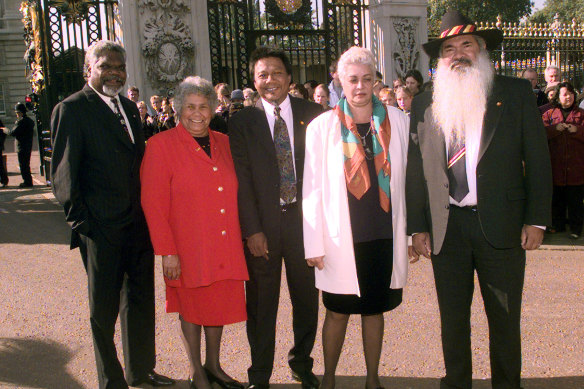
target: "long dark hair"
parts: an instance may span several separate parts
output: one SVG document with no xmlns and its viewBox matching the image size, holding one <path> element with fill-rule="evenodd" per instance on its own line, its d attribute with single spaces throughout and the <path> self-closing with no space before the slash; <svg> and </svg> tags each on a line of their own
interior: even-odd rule
<svg viewBox="0 0 584 389">
<path fill-rule="evenodd" d="M 555 107 L 560 108 L 562 107 L 559 98 L 561 88 L 565 88 L 571 93 L 574 95 L 574 99 L 573 103 L 571 107 L 569 107 L 570 110 L 577 106 L 577 97 L 578 95 L 574 88 L 570 82 L 562 82 L 555 86 L 556 92 L 556 93 L 553 99 L 552 100 L 552 105 Z"/>
</svg>

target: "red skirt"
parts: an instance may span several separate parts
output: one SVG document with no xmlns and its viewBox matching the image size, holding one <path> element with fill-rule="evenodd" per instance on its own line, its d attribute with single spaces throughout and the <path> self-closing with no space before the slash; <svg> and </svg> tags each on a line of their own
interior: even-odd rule
<svg viewBox="0 0 584 389">
<path fill-rule="evenodd" d="M 245 300 L 244 281 L 238 280 L 222 280 L 207 286 L 195 288 L 181 288 L 166 286 L 166 313 L 178 312 L 185 321 L 195 324 L 205 326 L 221 326 L 247 320 Z"/>
</svg>

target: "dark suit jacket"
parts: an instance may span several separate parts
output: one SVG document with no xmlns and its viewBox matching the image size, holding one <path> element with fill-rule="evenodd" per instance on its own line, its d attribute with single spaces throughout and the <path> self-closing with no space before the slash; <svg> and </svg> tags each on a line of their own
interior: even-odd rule
<svg viewBox="0 0 584 389">
<path fill-rule="evenodd" d="M 51 172 L 54 195 L 63 206 L 67 221 L 71 224 L 73 231 L 71 245 L 77 247 L 78 233 L 91 237 L 98 230 L 113 244 L 120 243 L 118 239 L 124 239 L 120 231 L 137 221 L 144 224 L 145 231 L 147 231 L 140 203 L 140 178 L 139 171 L 144 150 L 144 138 L 139 113 L 135 103 L 120 95 L 123 108 L 129 121 L 135 141 L 133 144 L 114 113 L 92 88 L 86 85 L 82 90 L 68 97 L 54 108 L 51 120 L 51 128 L 54 135 Z"/>
<path fill-rule="evenodd" d="M 238 196 L 240 219 L 243 239 L 261 231 L 267 236 L 269 245 L 280 241 L 280 176 L 275 147 L 261 98 L 255 107 L 248 107 L 236 113 L 228 122 L 231 150 L 239 183 Z M 294 154 L 297 184 L 297 202 L 301 210 L 302 182 L 304 164 L 305 138 L 306 127 L 312 119 L 322 112 L 320 105 L 301 99 L 290 96 L 291 105 L 294 123 Z"/>
<path fill-rule="evenodd" d="M 495 76 L 493 88 L 488 98 L 476 171 L 477 183 L 478 216 L 485 238 L 494 248 L 508 248 L 520 245 L 520 235 L 523 224 L 545 226 L 551 223 L 551 203 L 552 185 L 550 160 L 545 131 L 528 81 L 504 76 Z M 431 105 L 431 92 L 427 92 L 415 98 L 412 105 L 406 186 L 408 234 L 419 232 L 430 232 L 432 237 L 433 253 L 439 253 L 446 233 L 449 211 L 449 195 L 446 162 L 446 150 L 444 137 L 433 119 Z"/>
</svg>

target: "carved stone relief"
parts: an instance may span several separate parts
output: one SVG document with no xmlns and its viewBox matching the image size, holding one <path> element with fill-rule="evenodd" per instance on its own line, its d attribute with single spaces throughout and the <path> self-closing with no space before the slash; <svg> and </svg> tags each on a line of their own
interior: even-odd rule
<svg viewBox="0 0 584 389">
<path fill-rule="evenodd" d="M 179 15 L 188 14 L 190 9 L 185 0 L 139 0 L 138 5 L 141 15 L 148 11 L 153 15 L 144 22 L 142 51 L 146 64 L 146 69 L 149 80 L 154 87 L 171 90 L 190 72 L 194 54 L 194 44 L 190 29 L 181 19 Z"/>
<path fill-rule="evenodd" d="M 391 17 L 392 25 L 398 37 L 394 40 L 392 59 L 396 73 L 399 77 L 403 77 L 407 71 L 417 68 L 420 54 L 417 42 L 416 43 L 417 30 L 419 19 L 415 17 Z"/>
</svg>

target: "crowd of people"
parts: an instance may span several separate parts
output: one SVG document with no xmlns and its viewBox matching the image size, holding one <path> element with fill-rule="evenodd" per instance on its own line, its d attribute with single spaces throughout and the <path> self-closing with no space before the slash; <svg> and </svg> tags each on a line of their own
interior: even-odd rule
<svg viewBox="0 0 584 389">
<path fill-rule="evenodd" d="M 245 387 L 221 368 L 220 353 L 224 325 L 245 321 L 252 360 L 248 372 L 249 389 L 269 389 L 276 344 L 276 324 L 283 264 L 291 301 L 294 343 L 287 356 L 292 375 L 306 389 L 332 389 L 350 315 L 361 315 L 366 389 L 382 389 L 378 371 L 384 335 L 384 314 L 401 305 L 409 265 L 424 256 L 432 260 L 440 315 L 446 373 L 440 387 L 471 389 L 470 309 L 476 272 L 490 328 L 492 388 L 519 389 L 521 367 L 520 318 L 526 251 L 540 247 L 546 225 L 559 230 L 567 223 L 558 201 L 566 201 L 570 230 L 579 235 L 582 185 L 582 157 L 555 158 L 553 152 L 575 154 L 582 142 L 584 111 L 575 105 L 576 95 L 569 82 L 558 83 L 550 107 L 541 114 L 528 81 L 496 75 L 488 53 L 502 42 L 500 29 L 481 30 L 460 12 L 448 11 L 441 22 L 442 37 L 422 45 L 426 53 L 439 61 L 432 85 L 424 85 L 422 75 L 414 70 L 385 86 L 370 49 L 350 47 L 330 69 L 331 83 L 292 83 L 292 65 L 286 53 L 274 47 L 259 47 L 251 54 L 250 67 L 255 88 L 235 89 L 194 76 L 183 79 L 172 98 L 152 96 L 149 106 L 139 99 L 139 89 L 130 86 L 127 97 L 121 95 L 127 76 L 124 49 L 112 41 L 99 41 L 86 53 L 87 85 L 56 106 L 50 122 L 54 137 L 52 166 L 53 190 L 72 228 L 71 248 L 79 248 L 88 278 L 90 317 L 100 388 L 124 388 L 145 383 L 156 386 L 172 385 L 175 381 L 155 372 L 154 323 L 154 255 L 160 255 L 166 288 L 166 312 L 177 313 L 189 367 L 189 387 L 208 389 L 214 384 L 232 389 Z M 319 293 L 326 311 L 322 332 L 324 374 L 321 381 L 314 375 L 312 352 L 317 332 Z M 113 329 L 120 314 L 125 371 L 117 359 Z M 202 331 L 205 335 L 205 359 L 201 354 Z M 552 223 L 552 171 L 554 215 Z"/>
</svg>

